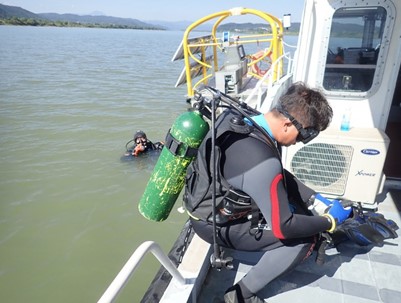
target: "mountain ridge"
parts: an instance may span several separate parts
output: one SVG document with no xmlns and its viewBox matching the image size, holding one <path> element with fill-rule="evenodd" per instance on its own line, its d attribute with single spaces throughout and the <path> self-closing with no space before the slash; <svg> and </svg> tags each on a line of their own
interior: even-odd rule
<svg viewBox="0 0 401 303">
<path fill-rule="evenodd" d="M 33 18 L 38 17 L 38 15 L 34 13 L 20 7 L 15 6 L 11 6 L 0 4 L 0 18 L 10 18 L 14 17 L 27 18 Z"/>
<path fill-rule="evenodd" d="M 142 29 L 163 30 L 184 30 L 194 21 L 163 21 L 161 20 L 143 21 L 131 18 L 124 18 L 100 15 L 86 15 L 50 13 L 34 13 L 20 7 L 0 4 L 0 24 L 29 25 L 42 26 L 40 25 L 59 26 L 80 26 L 101 27 L 124 28 Z M 219 31 L 257 30 L 261 28 L 265 28 L 267 24 L 261 23 L 226 23 L 219 26 Z M 211 23 L 199 26 L 198 30 L 203 31 L 210 31 L 212 27 Z M 290 32 L 299 32 L 300 23 L 293 23 Z M 9 20 L 14 18 L 21 18 L 30 20 L 17 20 L 13 23 L 2 23 L 2 19 Z"/>
<path fill-rule="evenodd" d="M 109 16 L 97 15 L 79 15 L 73 14 L 43 13 L 38 13 L 37 15 L 46 19 L 53 21 L 60 21 L 88 23 L 99 24 L 112 24 L 130 26 L 135 26 L 160 28 L 155 25 L 143 22 L 137 19 L 127 18 L 122 18 Z"/>
<path fill-rule="evenodd" d="M 16 25 L 41 25 L 53 25 L 45 22 L 59 22 L 56 24 L 67 23 L 67 27 L 71 23 L 86 25 L 101 25 L 105 26 L 109 25 L 113 27 L 124 27 L 146 29 L 154 29 L 165 30 L 165 28 L 150 24 L 136 19 L 107 16 L 101 16 L 68 14 L 48 13 L 34 13 L 20 7 L 0 4 L 0 20 L 3 19 L 11 22 L 15 19 L 28 19 L 30 20 L 15 20 Z M 27 21 L 29 24 L 24 24 L 23 21 Z M 38 24 L 38 20 L 42 22 Z M 31 22 L 36 20 L 37 22 Z"/>
</svg>

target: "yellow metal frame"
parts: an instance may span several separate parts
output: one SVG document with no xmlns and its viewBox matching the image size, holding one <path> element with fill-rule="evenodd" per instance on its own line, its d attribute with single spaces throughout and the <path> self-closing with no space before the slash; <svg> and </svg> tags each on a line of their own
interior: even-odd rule
<svg viewBox="0 0 401 303">
<path fill-rule="evenodd" d="M 217 50 L 223 48 L 223 42 L 216 35 L 217 29 L 221 22 L 229 17 L 249 14 L 258 16 L 269 24 L 272 32 L 270 33 L 241 36 L 240 43 L 245 44 L 253 43 L 270 42 L 270 46 L 265 50 L 265 54 L 256 60 L 252 60 L 247 64 L 250 66 L 256 64 L 265 59 L 269 54 L 273 63 L 283 56 L 283 45 L 282 41 L 283 35 L 283 27 L 281 21 L 274 16 L 258 10 L 245 8 L 233 8 L 233 9 L 219 12 L 206 16 L 191 24 L 186 30 L 183 37 L 183 47 L 185 68 L 186 72 L 187 92 L 188 97 L 193 97 L 195 88 L 201 84 L 207 84 L 207 80 L 213 76 L 213 71 L 219 71 L 218 60 L 218 54 Z M 216 18 L 217 19 L 212 28 L 211 38 L 201 39 L 191 45 L 188 41 L 190 33 L 197 27 L 202 24 Z M 213 67 L 195 56 L 191 50 L 201 47 L 201 58 L 206 58 L 206 47 L 213 47 Z M 191 65 L 190 58 L 202 66 L 202 79 L 193 85 L 191 73 Z M 271 79 L 275 82 L 279 74 L 281 74 L 282 64 L 272 64 Z M 262 77 L 256 73 L 248 72 L 248 74 L 261 79 Z M 239 43 L 236 41 L 231 41 L 230 44 Z"/>
</svg>

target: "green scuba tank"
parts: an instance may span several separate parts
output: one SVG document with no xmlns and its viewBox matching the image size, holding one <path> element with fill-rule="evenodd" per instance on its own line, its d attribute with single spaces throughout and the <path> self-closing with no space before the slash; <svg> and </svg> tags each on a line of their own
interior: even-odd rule
<svg viewBox="0 0 401 303">
<path fill-rule="evenodd" d="M 162 221 L 167 218 L 184 185 L 185 181 L 186 170 L 188 166 L 197 154 L 197 149 L 206 135 L 209 129 L 209 125 L 198 111 L 190 111 L 180 115 L 175 121 L 167 135 L 165 145 L 151 175 L 144 193 L 140 200 L 138 207 L 139 211 L 145 218 L 155 221 Z"/>
</svg>

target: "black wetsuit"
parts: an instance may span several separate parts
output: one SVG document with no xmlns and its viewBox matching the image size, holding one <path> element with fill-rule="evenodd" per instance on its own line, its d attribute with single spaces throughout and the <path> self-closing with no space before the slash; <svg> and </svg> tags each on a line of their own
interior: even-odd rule
<svg viewBox="0 0 401 303">
<path fill-rule="evenodd" d="M 217 239 L 220 245 L 244 251 L 266 251 L 260 260 L 241 281 L 240 285 L 246 287 L 251 293 L 255 294 L 271 281 L 294 267 L 307 257 L 313 246 L 317 234 L 330 228 L 331 224 L 326 218 L 312 215 L 306 208 L 305 203 L 315 192 L 301 183 L 290 173 L 282 169 L 282 164 L 275 146 L 268 144 L 250 135 L 234 133 L 228 133 L 223 141 L 219 139 L 221 151 L 220 163 L 222 172 L 229 184 L 249 195 L 256 204 L 265 219 L 264 229 L 251 229 L 251 221 L 242 222 L 224 227 L 219 227 Z M 196 233 L 207 242 L 213 243 L 213 229 L 211 224 L 203 220 L 192 220 L 193 226 Z M 217 125 L 224 122 L 218 121 Z"/>
</svg>

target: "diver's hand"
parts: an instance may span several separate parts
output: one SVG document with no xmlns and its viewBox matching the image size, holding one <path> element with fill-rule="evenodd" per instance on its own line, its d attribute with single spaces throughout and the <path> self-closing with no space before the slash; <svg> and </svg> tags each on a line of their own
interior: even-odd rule
<svg viewBox="0 0 401 303">
<path fill-rule="evenodd" d="M 133 156 L 139 156 L 137 155 L 145 150 L 145 146 L 144 146 L 140 144 L 139 144 L 137 145 L 136 145 L 132 153 Z"/>
<path fill-rule="evenodd" d="M 334 200 L 331 200 L 324 197 L 319 193 L 315 193 L 313 203 L 307 208 L 315 215 L 321 215 L 327 212 L 329 208 L 332 204 Z"/>
<path fill-rule="evenodd" d="M 336 221 L 337 225 L 338 225 L 344 222 L 350 215 L 352 211 L 352 209 L 353 208 L 349 207 L 344 208 L 339 200 L 332 200 L 332 204 L 329 208 L 326 213 L 332 216 Z"/>
<path fill-rule="evenodd" d="M 332 200 L 330 200 L 324 197 L 319 193 L 318 192 L 315 196 L 315 203 L 318 202 L 322 203 L 328 207 L 332 205 Z"/>
<path fill-rule="evenodd" d="M 322 216 L 327 218 L 331 224 L 331 226 L 327 231 L 327 232 L 332 233 L 336 230 L 338 226 L 342 224 L 350 215 L 352 211 L 352 207 L 346 207 L 344 208 L 339 200 L 332 200 L 332 203 L 327 210 Z"/>
</svg>

